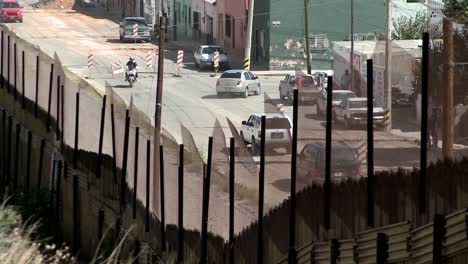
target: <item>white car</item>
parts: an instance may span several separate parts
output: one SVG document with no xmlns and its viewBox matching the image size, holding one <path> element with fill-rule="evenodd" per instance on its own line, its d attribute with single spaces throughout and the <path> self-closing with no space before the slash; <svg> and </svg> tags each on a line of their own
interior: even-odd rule
<svg viewBox="0 0 468 264">
<path fill-rule="evenodd" d="M 356 97 L 354 98 L 348 98 L 344 100 L 338 105 L 335 108 L 335 120 L 343 123 L 346 128 L 350 128 L 356 125 L 367 125 L 367 97 Z M 373 103 L 373 121 L 375 126 L 384 127 L 384 108 L 376 106 L 375 101 Z"/>
<path fill-rule="evenodd" d="M 332 110 L 333 112 L 333 108 L 340 104 L 344 99 L 356 97 L 355 93 L 349 90 L 333 90 L 332 93 Z M 327 95 L 325 91 L 319 98 L 317 101 L 317 114 L 320 116 L 325 116 L 326 114 L 327 99 Z"/>
<path fill-rule="evenodd" d="M 218 97 L 228 93 L 234 93 L 239 94 L 246 98 L 248 97 L 250 93 L 257 95 L 261 94 L 261 87 L 259 82 L 258 77 L 254 76 L 252 72 L 248 71 L 240 70 L 230 70 L 224 72 L 218 79 L 216 83 L 216 90 Z"/>
<path fill-rule="evenodd" d="M 282 147 L 286 148 L 287 152 L 290 152 L 291 142 L 291 133 L 292 125 L 290 119 L 280 114 L 266 114 L 265 134 L 265 143 L 268 148 L 273 148 Z M 242 125 L 240 129 L 240 136 L 246 144 L 251 144 L 251 150 L 254 155 L 258 153 L 260 148 L 261 133 L 261 120 L 262 114 L 252 114 L 247 121 L 242 121 Z"/>
<path fill-rule="evenodd" d="M 214 66 L 214 55 L 215 51 L 219 51 L 219 68 L 227 69 L 229 66 L 227 55 L 220 46 L 207 45 L 203 45 L 198 48 L 194 53 L 195 65 L 198 69 L 199 66 L 202 71 L 205 68 L 209 67 L 213 68 Z"/>
</svg>

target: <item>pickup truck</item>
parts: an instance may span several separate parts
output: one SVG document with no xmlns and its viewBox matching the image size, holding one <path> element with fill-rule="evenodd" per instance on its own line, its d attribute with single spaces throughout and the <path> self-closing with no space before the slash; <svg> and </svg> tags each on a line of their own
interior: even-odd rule
<svg viewBox="0 0 468 264">
<path fill-rule="evenodd" d="M 281 114 L 266 114 L 265 133 L 266 131 L 265 140 L 266 146 L 270 149 L 281 148 L 285 148 L 287 153 L 290 153 L 291 141 L 291 131 L 292 127 L 291 122 L 288 117 L 286 117 Z M 260 141 L 262 136 L 261 131 L 261 118 L 262 114 L 252 114 L 247 121 L 242 121 L 242 125 L 239 133 L 242 140 L 247 144 L 251 144 L 251 150 L 254 155 L 258 154 L 260 149 Z"/>
<path fill-rule="evenodd" d="M 352 126 L 363 125 L 367 124 L 367 97 L 355 97 L 353 98 L 347 98 L 342 101 L 339 105 L 335 106 L 334 113 L 334 117 L 336 122 L 342 122 L 346 128 L 351 128 Z M 385 125 L 384 120 L 384 109 L 375 105 L 375 101 L 374 100 L 373 113 L 373 119 L 374 125 L 379 127 L 384 128 Z"/>
<path fill-rule="evenodd" d="M 298 88 L 299 92 L 299 101 L 306 103 L 315 103 L 322 93 L 322 88 L 316 82 L 315 78 L 311 75 L 302 75 L 298 76 L 287 74 L 284 79 L 280 81 L 279 87 L 279 91 L 280 99 L 284 101 L 287 97 L 288 104 L 292 104 L 293 100 L 293 94 L 294 89 Z"/>
</svg>

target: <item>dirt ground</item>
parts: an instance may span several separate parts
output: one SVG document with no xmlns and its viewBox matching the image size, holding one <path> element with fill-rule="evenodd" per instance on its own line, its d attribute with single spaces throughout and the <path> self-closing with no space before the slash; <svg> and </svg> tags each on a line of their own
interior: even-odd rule
<svg viewBox="0 0 468 264">
<path fill-rule="evenodd" d="M 43 1 L 39 1 L 35 6 L 36 8 L 43 9 L 72 9 L 75 3 L 75 0 L 41 0 Z"/>
</svg>

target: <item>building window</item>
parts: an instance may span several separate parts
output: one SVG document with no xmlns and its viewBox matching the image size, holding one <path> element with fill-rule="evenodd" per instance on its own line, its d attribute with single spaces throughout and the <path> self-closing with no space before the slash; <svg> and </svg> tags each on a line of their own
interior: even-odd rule
<svg viewBox="0 0 468 264">
<path fill-rule="evenodd" d="M 200 13 L 196 12 L 193 12 L 193 28 L 196 30 L 200 30 Z"/>
<path fill-rule="evenodd" d="M 226 15 L 225 20 L 225 32 L 226 36 L 230 37 L 231 35 L 231 25 L 232 17 L 228 15 Z"/>
<path fill-rule="evenodd" d="M 309 42 L 310 46 L 310 51 L 314 53 L 322 53 L 329 49 L 329 42 L 327 34 L 310 34 Z M 303 41 L 303 46 L 305 49 L 305 41 Z"/>
</svg>

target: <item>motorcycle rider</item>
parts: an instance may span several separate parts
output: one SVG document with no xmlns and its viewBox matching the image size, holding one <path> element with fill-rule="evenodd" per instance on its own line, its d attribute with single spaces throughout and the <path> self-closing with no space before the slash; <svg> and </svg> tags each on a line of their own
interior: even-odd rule
<svg viewBox="0 0 468 264">
<path fill-rule="evenodd" d="M 135 70 L 135 82 L 138 77 L 137 66 L 138 66 L 133 56 L 131 56 L 130 55 L 129 60 L 126 64 L 127 69 L 125 75 L 126 81 L 128 81 L 128 72 L 132 70 Z"/>
</svg>

